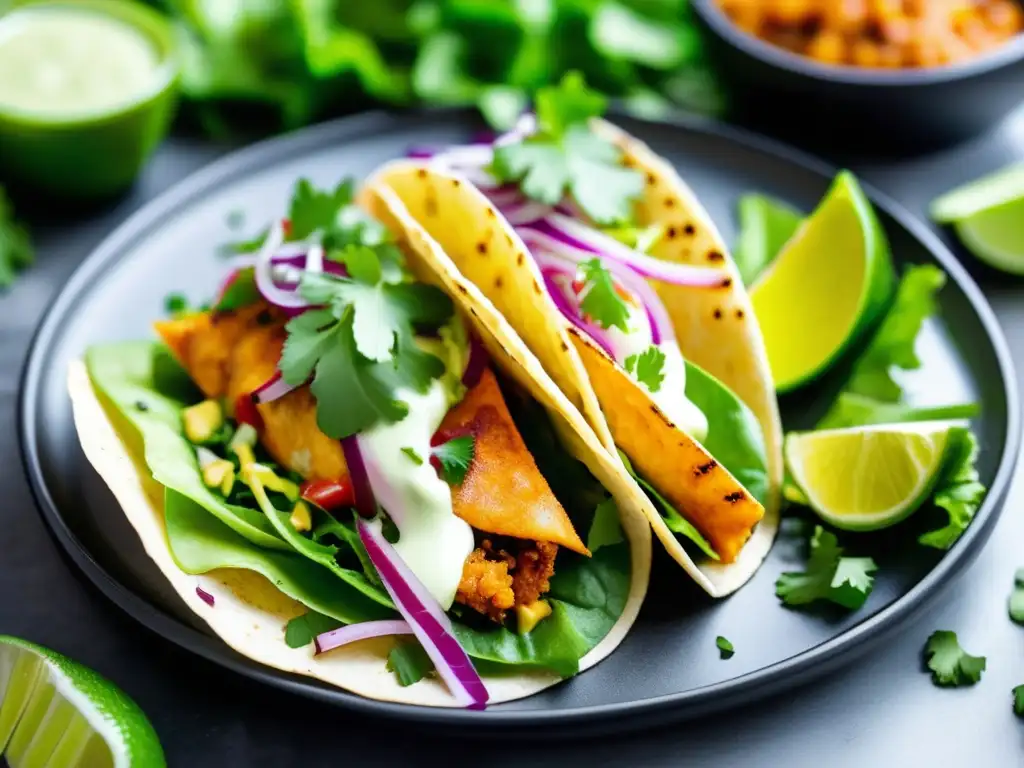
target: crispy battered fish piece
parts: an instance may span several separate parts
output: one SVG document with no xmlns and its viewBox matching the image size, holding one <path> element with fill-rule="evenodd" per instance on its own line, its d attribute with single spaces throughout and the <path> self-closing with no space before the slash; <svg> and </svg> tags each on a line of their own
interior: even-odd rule
<svg viewBox="0 0 1024 768">
<path fill-rule="evenodd" d="M 232 409 L 237 397 L 252 392 L 275 374 L 285 337 L 283 316 L 263 301 L 234 311 L 195 313 L 155 324 L 156 331 L 207 398 L 225 398 L 228 409 Z M 262 444 L 275 461 L 309 479 L 340 479 L 348 474 L 340 443 L 327 437 L 317 428 L 315 401 L 308 387 L 301 387 L 274 401 L 256 406 L 264 424 L 260 437 Z"/>
<path fill-rule="evenodd" d="M 558 546 L 549 542 L 531 542 L 515 540 L 509 544 L 519 547 L 515 557 L 504 549 L 496 549 L 491 540 L 485 540 L 467 559 L 455 600 L 485 615 L 497 623 L 503 622 L 507 611 L 515 606 L 530 605 L 550 590 L 549 580 L 553 573 Z"/>
<path fill-rule="evenodd" d="M 452 435 L 471 433 L 475 436 L 473 461 L 462 484 L 453 488 L 454 513 L 477 530 L 521 539 L 552 542 L 585 555 L 590 553 L 577 534 L 568 516 L 541 473 L 515 426 L 493 372 L 489 369 L 484 371 L 480 381 L 446 416 L 438 432 Z"/>
</svg>

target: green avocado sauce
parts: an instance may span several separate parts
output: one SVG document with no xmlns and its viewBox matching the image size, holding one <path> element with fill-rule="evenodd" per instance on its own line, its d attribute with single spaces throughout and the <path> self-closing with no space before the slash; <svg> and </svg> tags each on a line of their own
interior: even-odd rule
<svg viewBox="0 0 1024 768">
<path fill-rule="evenodd" d="M 160 54 L 150 38 L 129 24 L 99 12 L 68 7 L 50 8 L 27 7 L 0 17 L 0 109 L 51 119 L 63 119 L 106 112 L 132 103 L 146 94 L 160 65 Z"/>
</svg>

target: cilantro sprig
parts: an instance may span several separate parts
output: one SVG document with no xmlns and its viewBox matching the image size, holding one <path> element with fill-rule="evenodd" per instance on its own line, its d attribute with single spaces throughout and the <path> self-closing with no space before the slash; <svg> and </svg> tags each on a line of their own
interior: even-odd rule
<svg viewBox="0 0 1024 768">
<path fill-rule="evenodd" d="M 954 631 L 935 631 L 928 639 L 924 649 L 924 657 L 927 667 L 931 672 L 932 680 L 935 685 L 945 687 L 957 687 L 973 685 L 980 681 L 982 674 L 986 667 L 986 658 L 973 656 L 962 649 Z"/>
<path fill-rule="evenodd" d="M 642 192 L 644 180 L 640 172 L 621 166 L 622 152 L 609 141 L 591 131 L 590 120 L 603 115 L 607 100 L 599 93 L 589 90 L 579 72 L 570 72 L 564 76 L 559 85 L 539 88 L 536 97 L 537 132 L 523 140 L 496 148 L 490 171 L 500 182 L 517 183 L 527 197 L 551 205 L 558 203 L 566 193 L 570 193 L 585 214 L 599 224 L 608 225 L 631 221 L 632 216 L 631 204 Z"/>
<path fill-rule="evenodd" d="M 475 454 L 475 437 L 470 434 L 451 439 L 432 448 L 431 453 L 431 460 L 443 480 L 452 486 L 461 485 L 472 464 Z"/>
<path fill-rule="evenodd" d="M 625 332 L 629 330 L 627 322 L 629 318 L 629 307 L 617 290 L 612 275 L 598 257 L 582 262 L 578 266 L 578 277 L 583 284 L 580 310 L 585 316 L 605 329 L 616 327 Z"/>
<path fill-rule="evenodd" d="M 816 526 L 810 544 L 810 553 L 806 570 L 802 572 L 788 572 L 781 574 L 776 583 L 776 594 L 786 606 L 805 605 L 822 599 L 852 610 L 859 608 L 865 603 L 873 588 L 874 579 L 872 575 L 878 568 L 872 558 L 843 557 L 843 548 L 839 547 L 837 537 L 820 526 Z"/>
<path fill-rule="evenodd" d="M 627 356 L 624 361 L 624 366 L 627 372 L 635 375 L 636 379 L 652 393 L 659 392 L 665 377 L 663 371 L 666 357 L 663 351 L 653 344 L 642 353 Z"/>
</svg>

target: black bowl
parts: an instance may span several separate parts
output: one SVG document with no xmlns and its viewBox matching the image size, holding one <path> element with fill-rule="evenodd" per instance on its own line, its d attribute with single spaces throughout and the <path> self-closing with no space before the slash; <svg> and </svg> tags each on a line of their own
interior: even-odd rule
<svg viewBox="0 0 1024 768">
<path fill-rule="evenodd" d="M 750 126 L 833 156 L 853 152 L 914 154 L 952 145 L 995 127 L 1015 107 L 1024 102 L 1024 34 L 991 52 L 955 65 L 922 69 L 882 70 L 824 65 L 761 40 L 735 26 L 713 0 L 692 0 L 691 5 L 703 31 L 709 56 L 723 80 L 729 96 L 730 118 L 735 122 Z"/>
</svg>

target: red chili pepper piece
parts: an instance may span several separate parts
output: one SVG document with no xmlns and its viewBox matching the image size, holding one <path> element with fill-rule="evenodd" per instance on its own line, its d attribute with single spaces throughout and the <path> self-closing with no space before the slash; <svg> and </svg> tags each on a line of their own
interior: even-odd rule
<svg viewBox="0 0 1024 768">
<path fill-rule="evenodd" d="M 354 486 L 348 476 L 335 480 L 315 480 L 307 481 L 301 485 L 300 490 L 301 497 L 323 509 L 329 511 L 343 507 L 353 506 L 355 502 Z"/>
<path fill-rule="evenodd" d="M 263 420 L 254 402 L 250 393 L 244 393 L 236 398 L 234 405 L 234 416 L 237 421 L 242 424 L 248 424 L 258 431 L 262 431 L 263 427 Z"/>
</svg>

